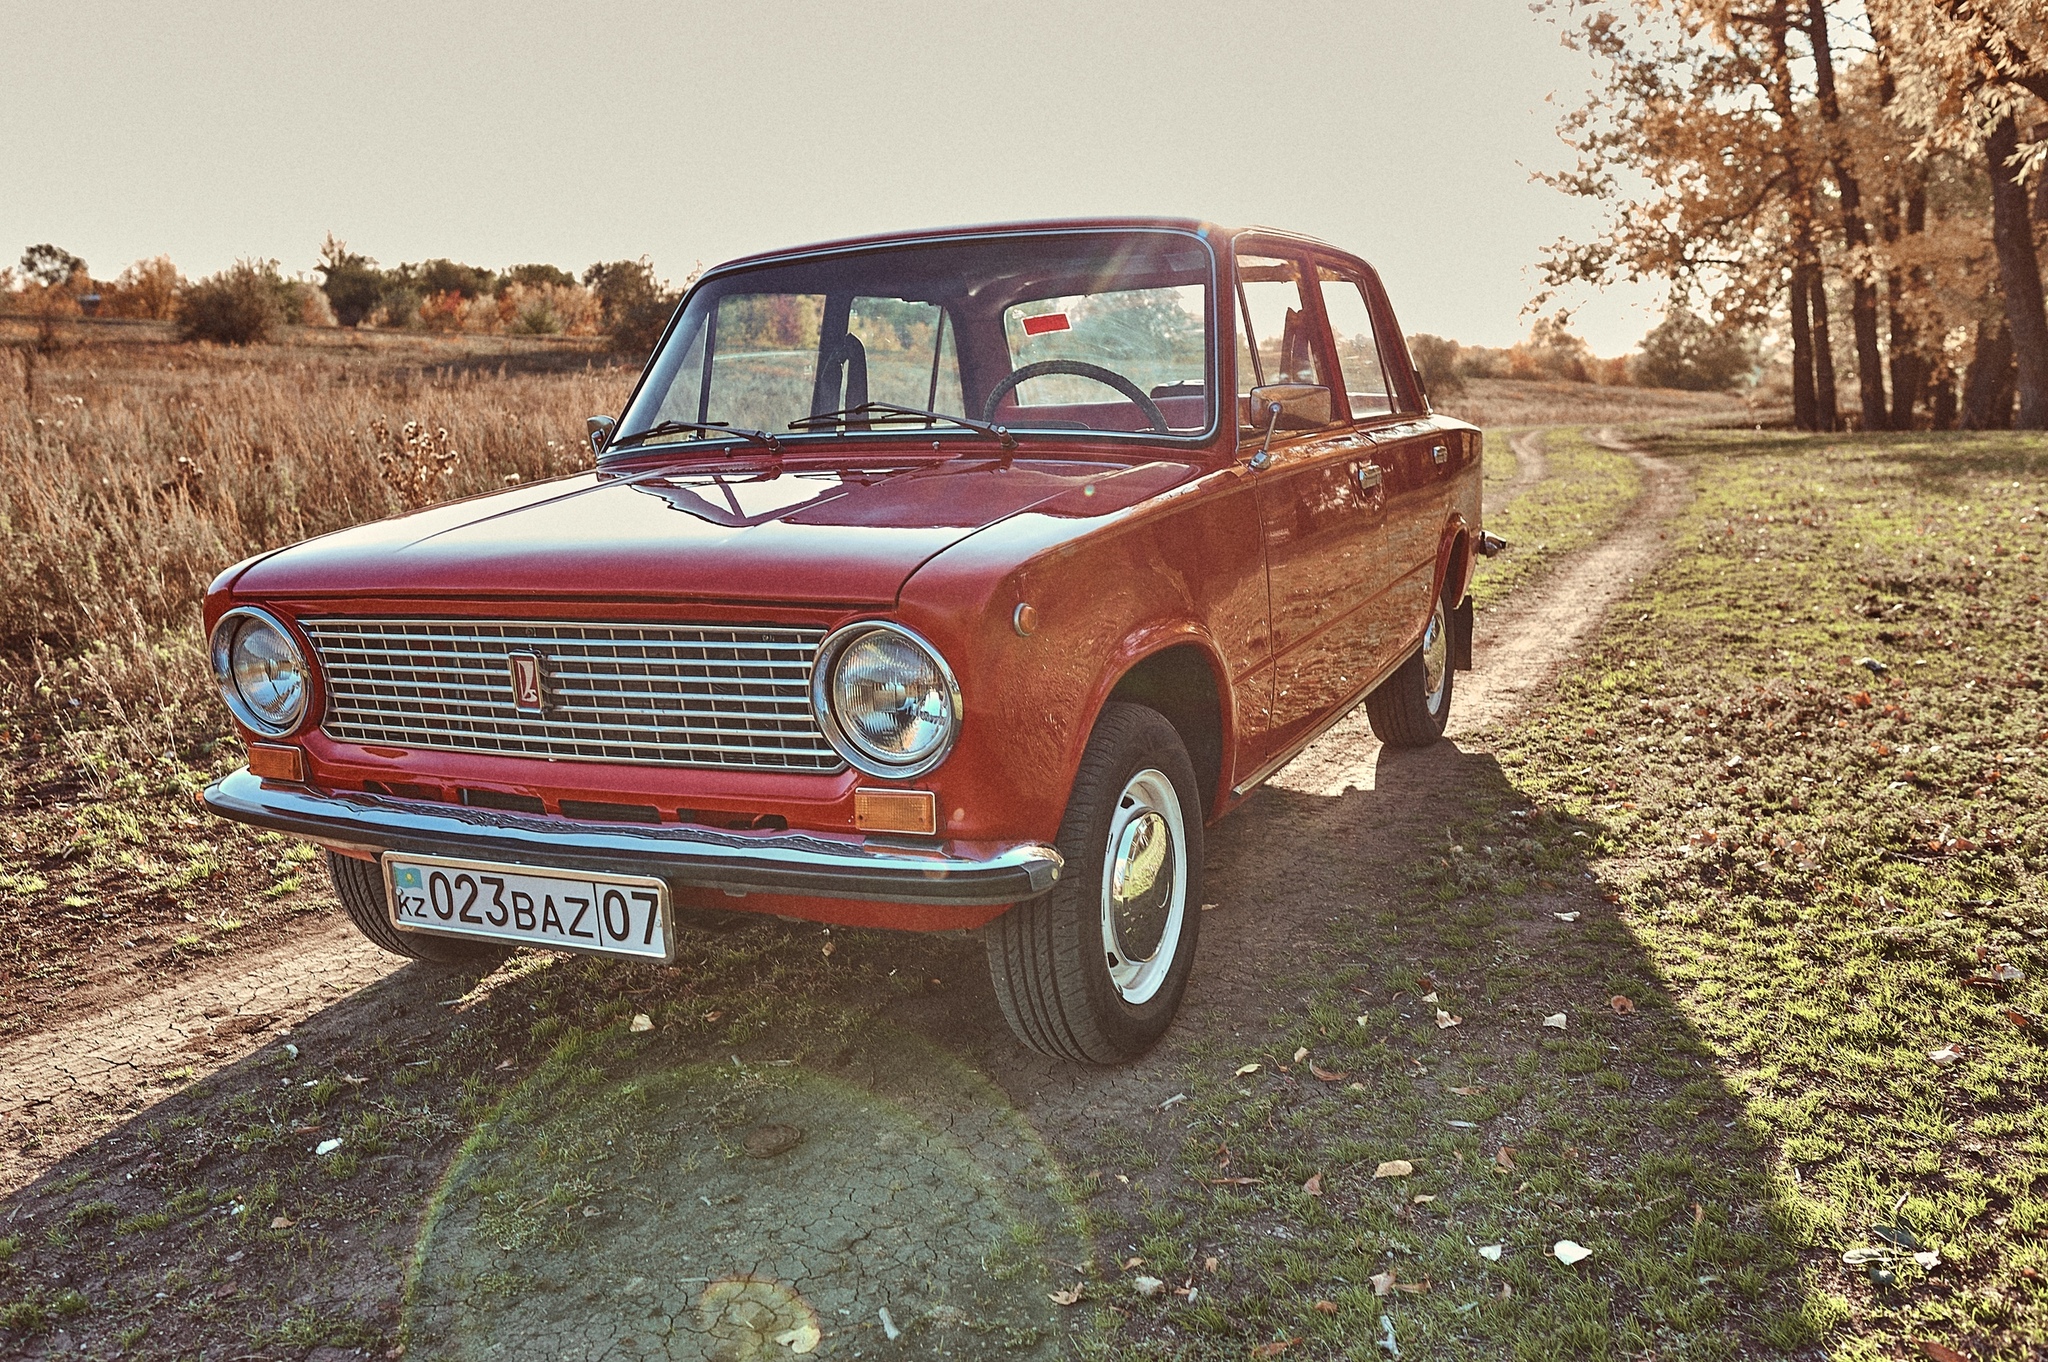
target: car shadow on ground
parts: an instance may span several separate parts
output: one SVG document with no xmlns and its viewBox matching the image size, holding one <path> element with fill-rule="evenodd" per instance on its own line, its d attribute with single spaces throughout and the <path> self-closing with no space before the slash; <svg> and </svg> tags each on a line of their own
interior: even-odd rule
<svg viewBox="0 0 2048 1362">
<path fill-rule="evenodd" d="M 1781 1237 L 1764 1155 L 1659 974 L 1590 877 L 1599 824 L 1533 806 L 1491 756 L 1446 743 L 1422 752 L 1320 749 L 1210 832 L 1200 958 L 1183 1018 L 1152 1055 L 1118 1070 L 1078 1068 L 1021 1053 L 1001 1026 L 975 938 L 836 931 L 745 917 L 684 927 L 679 969 L 531 956 L 479 982 L 413 965 L 319 1013 L 281 1040 L 115 1126 L 0 1206 L 0 1342 L 33 1355 L 121 1346 L 131 1355 L 303 1356 L 320 1348 L 409 1346 L 430 1356 L 678 1357 L 969 1355 L 1060 1356 L 1092 1329 L 1162 1349 L 1223 1350 L 1298 1335 L 1328 1356 L 1392 1310 L 1410 1347 L 1520 1336 L 1596 1353 L 1645 1331 L 1711 1327 L 1748 1337 L 1799 1308 L 1797 1272 L 1744 1276 Z M 1133 1295 L 1115 1264 L 1161 1240 L 1176 1225 L 1191 1295 Z M 1365 1287 L 1396 1235 L 1415 1242 L 1401 1268 L 1435 1290 L 1382 1303 Z M 1577 1270 L 1545 1256 L 1564 1237 L 1596 1250 Z M 1368 1171 L 1397 1156 L 1415 1164 L 1414 1180 L 1388 1184 Z M 1057 1305 L 1077 1283 L 1117 1314 Z M 1478 1259 L 1471 1243 L 1510 1243 L 1505 1262 Z"/>
</svg>

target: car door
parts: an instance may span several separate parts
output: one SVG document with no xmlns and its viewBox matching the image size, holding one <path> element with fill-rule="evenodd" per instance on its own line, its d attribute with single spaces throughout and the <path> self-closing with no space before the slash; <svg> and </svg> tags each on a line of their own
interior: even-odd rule
<svg viewBox="0 0 2048 1362">
<path fill-rule="evenodd" d="M 1412 374 L 1404 369 L 1406 353 L 1369 267 L 1346 257 L 1326 256 L 1316 262 L 1318 290 L 1332 333 L 1343 398 L 1358 436 L 1367 444 L 1380 508 L 1370 592 L 1347 636 L 1358 650 L 1351 669 L 1377 677 L 1399 664 L 1419 636 L 1428 615 L 1447 484 L 1448 449 L 1443 435 L 1425 418 Z"/>
<path fill-rule="evenodd" d="M 1242 329 L 1237 367 L 1242 449 L 1265 457 L 1256 478 L 1267 573 L 1273 662 L 1271 713 L 1261 756 L 1272 758 L 1298 745 L 1367 684 L 1360 609 L 1382 589 L 1377 542 L 1385 517 L 1386 499 L 1375 483 L 1374 450 L 1346 420 L 1337 371 L 1308 255 L 1278 247 L 1241 243 L 1237 263 Z M 1332 389 L 1333 420 L 1320 430 L 1268 432 L 1249 398 L 1252 386 L 1275 383 L 1310 383 Z"/>
</svg>

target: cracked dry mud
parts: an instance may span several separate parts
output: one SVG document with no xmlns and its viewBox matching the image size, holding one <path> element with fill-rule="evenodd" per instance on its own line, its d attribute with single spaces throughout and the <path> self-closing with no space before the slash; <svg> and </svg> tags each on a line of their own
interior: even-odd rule
<svg viewBox="0 0 2048 1362">
<path fill-rule="evenodd" d="M 1396 894 L 1403 848 L 1442 831 L 1448 789 L 1486 755 L 1484 733 L 1536 703 L 1630 584 L 1662 555 L 1664 527 L 1688 492 L 1681 471 L 1629 450 L 1646 471 L 1643 494 L 1613 535 L 1570 556 L 1481 618 L 1474 671 L 1458 676 L 1450 744 L 1418 753 L 1381 750 L 1360 711 L 1315 744 L 1211 834 L 1207 896 L 1214 899 L 1182 1022 L 1154 1054 L 1118 1070 L 1082 1069 L 1022 1053 L 1006 1037 L 985 983 L 904 1001 L 858 1062 L 831 1075 L 792 1067 L 703 1065 L 605 1077 L 585 1092 L 543 1066 L 463 1148 L 425 1213 L 402 1305 L 420 1355 L 731 1359 L 784 1356 L 1057 1355 L 1063 1331 L 1046 1293 L 1085 1251 L 1068 1245 L 1053 1187 L 1062 1170 L 1095 1162 L 1101 1130 L 1164 1136 L 1162 1109 L 1193 1043 L 1256 1027 L 1277 1006 L 1306 943 L 1357 893 Z M 282 946 L 230 958 L 213 972 L 0 1046 L 0 1195 L 10 1195 L 114 1125 L 146 1110 L 180 1080 L 222 1070 L 362 989 L 432 1011 L 437 980 L 373 950 L 336 914 Z M 519 1193 L 565 1150 L 580 1150 L 587 1195 L 573 1205 Z M 796 1145 L 764 1159 L 746 1156 L 747 1133 L 772 1124 L 796 1128 Z M 1510 497 L 1541 477 L 1541 439 L 1523 438 Z M 384 1269 L 370 1260 L 334 1265 L 337 1277 L 376 1279 Z M 961 941 L 957 975 L 969 978 L 981 952 Z"/>
</svg>

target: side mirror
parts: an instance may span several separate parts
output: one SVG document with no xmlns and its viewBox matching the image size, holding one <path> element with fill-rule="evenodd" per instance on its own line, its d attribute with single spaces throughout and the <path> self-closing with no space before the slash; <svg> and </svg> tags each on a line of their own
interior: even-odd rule
<svg viewBox="0 0 2048 1362">
<path fill-rule="evenodd" d="M 601 455 L 607 445 L 616 426 L 615 418 L 603 415 L 594 415 L 586 418 L 587 437 L 594 455 Z"/>
<path fill-rule="evenodd" d="M 1253 388 L 1249 394 L 1254 422 L 1277 430 L 1314 430 L 1329 425 L 1333 417 L 1333 403 L 1331 391 L 1325 386 L 1301 384 L 1270 384 Z"/>
</svg>

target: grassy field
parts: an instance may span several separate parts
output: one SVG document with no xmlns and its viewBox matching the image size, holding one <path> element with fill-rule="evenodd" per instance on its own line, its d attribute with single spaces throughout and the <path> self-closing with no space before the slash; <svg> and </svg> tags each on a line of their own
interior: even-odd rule
<svg viewBox="0 0 2048 1362">
<path fill-rule="evenodd" d="M 1413 1354 L 1535 1358 L 1900 1357 L 1922 1339 L 1974 1359 L 2035 1357 L 2048 1333 L 2048 1009 L 2042 754 L 2048 745 L 2040 559 L 2048 451 L 2023 436 L 1813 438 L 1691 434 L 1655 442 L 1691 469 L 1701 494 L 1675 528 L 1676 556 L 1627 601 L 1547 710 L 1454 770 L 1465 817 L 1407 865 L 1410 892 L 1390 905 L 1361 890 L 1300 974 L 1264 1037 L 1206 1036 L 1184 1073 L 1191 1098 L 1179 1147 L 1133 1141 L 1128 1159 L 1165 1162 L 1172 1193 L 1083 1214 L 1111 1248 L 1181 1274 L 1212 1258 L 1230 1266 L 1207 1308 L 1141 1308 L 1109 1323 L 1118 1357 L 1242 1356 L 1245 1339 L 1313 1356 L 1368 1356 L 1384 1329 Z M 1574 1266 L 1555 1251 L 1566 1240 L 1592 1251 Z M 1382 758 L 1383 786 L 1405 769 Z"/>
</svg>

